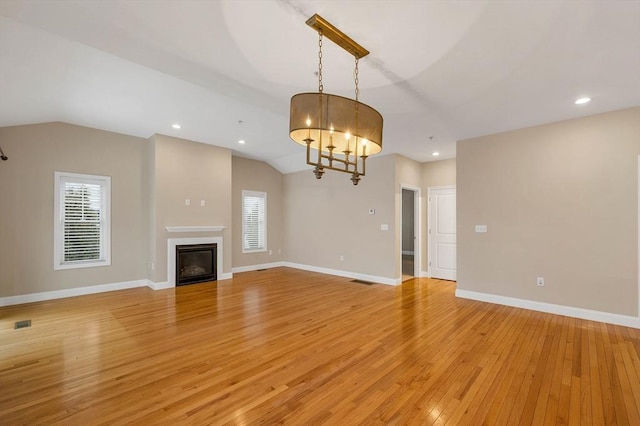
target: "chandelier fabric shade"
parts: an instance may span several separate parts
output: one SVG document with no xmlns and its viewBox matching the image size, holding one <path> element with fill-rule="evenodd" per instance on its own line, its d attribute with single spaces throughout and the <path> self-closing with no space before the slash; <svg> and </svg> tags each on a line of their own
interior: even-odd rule
<svg viewBox="0 0 640 426">
<path fill-rule="evenodd" d="M 307 140 L 311 138 L 310 148 L 329 153 L 331 150 L 341 153 L 348 151 L 358 156 L 378 154 L 382 149 L 382 130 L 383 118 L 379 112 L 367 105 L 342 96 L 323 93 L 314 92 L 295 94 L 291 100 L 290 125 L 290 135 L 293 140 L 303 145 L 307 146 Z"/>
<path fill-rule="evenodd" d="M 317 14 L 308 19 L 307 24 L 318 30 L 319 36 L 319 92 L 300 93 L 292 96 L 290 106 L 290 137 L 296 142 L 306 147 L 307 164 L 315 166 L 314 171 L 317 179 L 321 178 L 326 169 L 349 173 L 355 186 L 366 173 L 366 158 L 382 151 L 382 140 L 383 118 L 379 112 L 358 100 L 358 59 L 370 53 Z M 354 73 L 356 99 L 324 93 L 322 82 L 322 38 L 324 34 L 355 57 L 356 67 Z"/>
</svg>

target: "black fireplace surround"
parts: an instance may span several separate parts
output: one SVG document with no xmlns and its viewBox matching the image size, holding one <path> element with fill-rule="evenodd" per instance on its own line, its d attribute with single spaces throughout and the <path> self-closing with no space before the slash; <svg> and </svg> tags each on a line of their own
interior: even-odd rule
<svg viewBox="0 0 640 426">
<path fill-rule="evenodd" d="M 176 245 L 176 286 L 184 285 L 217 280 L 217 244 L 208 244 Z"/>
</svg>

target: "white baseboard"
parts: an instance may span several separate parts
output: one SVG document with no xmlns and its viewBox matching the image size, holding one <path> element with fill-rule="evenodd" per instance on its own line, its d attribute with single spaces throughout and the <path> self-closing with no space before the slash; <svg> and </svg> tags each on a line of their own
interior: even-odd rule
<svg viewBox="0 0 640 426">
<path fill-rule="evenodd" d="M 636 317 L 572 307 L 509 297 L 477 292 L 457 289 L 455 293 L 456 297 L 509 306 L 577 318 L 607 323 L 624 326 L 640 329 L 640 318 Z"/>
<path fill-rule="evenodd" d="M 307 265 L 288 262 L 282 262 L 282 266 L 298 269 L 332 275 L 342 276 L 347 278 L 358 279 L 371 282 L 389 285 L 400 285 L 402 282 L 402 278 L 393 279 L 351 272 Z"/>
<path fill-rule="evenodd" d="M 412 250 L 402 250 L 402 255 L 414 255 L 414 251 Z"/>
<path fill-rule="evenodd" d="M 267 269 L 284 266 L 284 262 L 273 262 L 269 263 L 254 265 L 236 267 L 232 268 L 232 272 L 235 273 L 254 271 L 262 269 Z"/>
<path fill-rule="evenodd" d="M 420 271 L 420 277 L 425 278 L 431 278 L 430 271 Z"/>
<path fill-rule="evenodd" d="M 175 288 L 172 284 L 167 281 L 161 282 L 154 282 L 148 281 L 147 285 L 150 289 L 155 290 L 162 290 L 171 288 Z"/>
<path fill-rule="evenodd" d="M 71 297 L 99 293 L 111 291 L 127 289 L 147 286 L 150 283 L 145 279 L 140 280 L 130 281 L 116 283 L 82 287 L 44 292 L 13 296 L 3 297 L 0 298 L 0 306 L 7 306 L 42 301 Z"/>
</svg>

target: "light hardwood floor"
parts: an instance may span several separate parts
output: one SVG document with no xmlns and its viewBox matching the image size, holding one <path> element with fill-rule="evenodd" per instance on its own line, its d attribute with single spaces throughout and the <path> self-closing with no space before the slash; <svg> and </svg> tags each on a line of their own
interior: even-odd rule
<svg viewBox="0 0 640 426">
<path fill-rule="evenodd" d="M 283 268 L 237 274 L 230 280 L 158 291 L 143 288 L 0 308 L 0 424 L 69 424 L 73 425 L 114 424 L 343 424 L 439 424 L 540 425 L 545 424 L 640 425 L 640 330 L 454 298 L 455 283 L 417 278 L 397 287 L 352 283 L 348 279 Z M 33 327 L 13 330 L 14 321 L 32 319 Z"/>
</svg>

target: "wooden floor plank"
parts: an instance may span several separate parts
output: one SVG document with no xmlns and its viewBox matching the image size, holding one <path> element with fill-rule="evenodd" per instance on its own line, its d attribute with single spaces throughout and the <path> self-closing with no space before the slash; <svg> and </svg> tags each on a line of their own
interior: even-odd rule
<svg viewBox="0 0 640 426">
<path fill-rule="evenodd" d="M 499 424 L 509 418 L 516 398 L 517 392 L 520 388 L 523 381 L 525 372 L 532 354 L 531 348 L 535 341 L 534 336 L 537 332 L 536 327 L 529 326 L 531 319 L 531 315 L 539 315 L 530 311 L 522 311 L 519 316 L 523 321 L 521 328 L 514 329 L 521 340 L 511 341 L 509 354 L 504 364 L 500 365 L 502 372 L 505 372 L 505 376 L 494 381 L 494 385 L 499 387 L 499 390 L 490 398 L 483 400 L 483 405 L 489 407 L 485 418 L 486 424 Z M 470 411 L 466 416 L 473 416 L 476 414 Z"/>
<path fill-rule="evenodd" d="M 571 401 L 572 371 L 572 364 L 574 351 L 575 335 L 575 319 L 571 318 L 566 318 L 564 331 L 566 331 L 566 344 L 562 359 L 562 367 L 560 383 L 560 389 L 557 414 L 556 415 L 556 424 L 565 425 L 569 423 L 569 417 Z"/>
<path fill-rule="evenodd" d="M 589 327 L 582 327 L 582 348 L 580 385 L 581 389 L 581 402 L 580 406 L 581 410 L 581 423 L 586 425 L 593 424 L 592 397 L 591 386 L 596 384 L 592 383 L 590 355 L 591 357 L 589 334 Z"/>
<path fill-rule="evenodd" d="M 158 291 L 141 288 L 0 308 L 0 424 L 52 425 L 59 424 L 363 424 L 640 424 L 640 334 L 638 330 L 455 298 L 455 283 L 421 278 L 407 281 L 400 286 L 362 285 L 343 278 L 285 268 L 236 274 L 229 280 Z M 30 328 L 13 329 L 14 321 L 32 319 Z"/>
<path fill-rule="evenodd" d="M 600 324 L 593 324 L 588 328 L 590 360 L 590 369 L 591 385 L 592 417 L 594 424 L 609 424 L 605 423 L 604 408 L 604 402 L 602 395 L 602 391 L 605 390 L 606 395 L 610 395 L 610 388 L 604 388 L 605 384 L 601 382 L 600 365 L 605 361 L 600 358 L 597 349 L 596 340 L 597 329 Z"/>
<path fill-rule="evenodd" d="M 462 424 L 470 424 L 479 418 L 483 418 L 490 424 L 487 414 L 490 410 L 493 402 L 497 400 L 496 396 L 503 382 L 510 382 L 507 378 L 509 374 L 513 374 L 515 370 L 509 360 L 513 359 L 513 350 L 520 347 L 527 334 L 519 332 L 527 320 L 527 315 L 522 315 L 507 323 L 503 323 L 504 333 L 500 335 L 495 335 L 492 354 L 484 359 L 481 364 L 482 368 L 477 381 L 471 386 L 460 406 L 467 408 L 458 410 L 449 417 L 448 423 L 453 425 Z M 505 340 L 513 343 L 510 345 L 504 345 Z"/>
<path fill-rule="evenodd" d="M 504 405 L 504 409 L 499 415 L 497 424 L 521 424 L 521 418 L 528 410 L 530 415 L 534 414 L 531 405 L 534 401 L 527 396 L 532 394 L 530 390 L 533 385 L 536 378 L 536 372 L 539 368 L 538 365 L 545 346 L 545 342 L 548 340 L 547 331 L 552 321 L 548 321 L 548 316 L 543 314 L 534 316 L 535 320 L 531 321 L 530 325 L 535 332 L 527 350 L 530 354 L 526 363 L 523 363 L 520 367 L 518 378 L 513 384 L 507 399 L 509 403 Z"/>
<path fill-rule="evenodd" d="M 555 350 L 552 354 L 554 367 L 553 371 L 547 371 L 547 376 L 545 380 L 548 393 L 548 397 L 545 409 L 539 403 L 538 407 L 540 412 L 539 419 L 544 415 L 544 425 L 555 425 L 560 423 L 558 413 L 559 409 L 561 389 L 564 383 L 564 367 L 565 355 L 567 350 L 568 342 L 567 336 L 569 327 L 568 326 L 569 318 L 563 318 L 562 320 L 560 333 L 556 335 L 558 338 L 556 342 Z M 562 380 L 552 380 L 551 377 L 558 377 Z"/>
<path fill-rule="evenodd" d="M 610 390 L 607 392 L 600 392 L 602 400 L 602 406 L 604 418 L 604 424 L 619 424 L 624 423 L 617 421 L 616 409 L 614 401 L 614 385 L 612 382 L 612 377 L 614 373 L 615 366 L 610 365 L 613 361 L 611 347 L 610 349 L 606 325 L 604 324 L 597 324 L 594 328 L 597 337 L 595 340 L 596 352 L 600 364 L 605 364 L 611 367 L 605 368 L 598 368 L 599 378 L 599 388 Z M 624 419 L 626 413 L 622 413 Z"/>
</svg>

